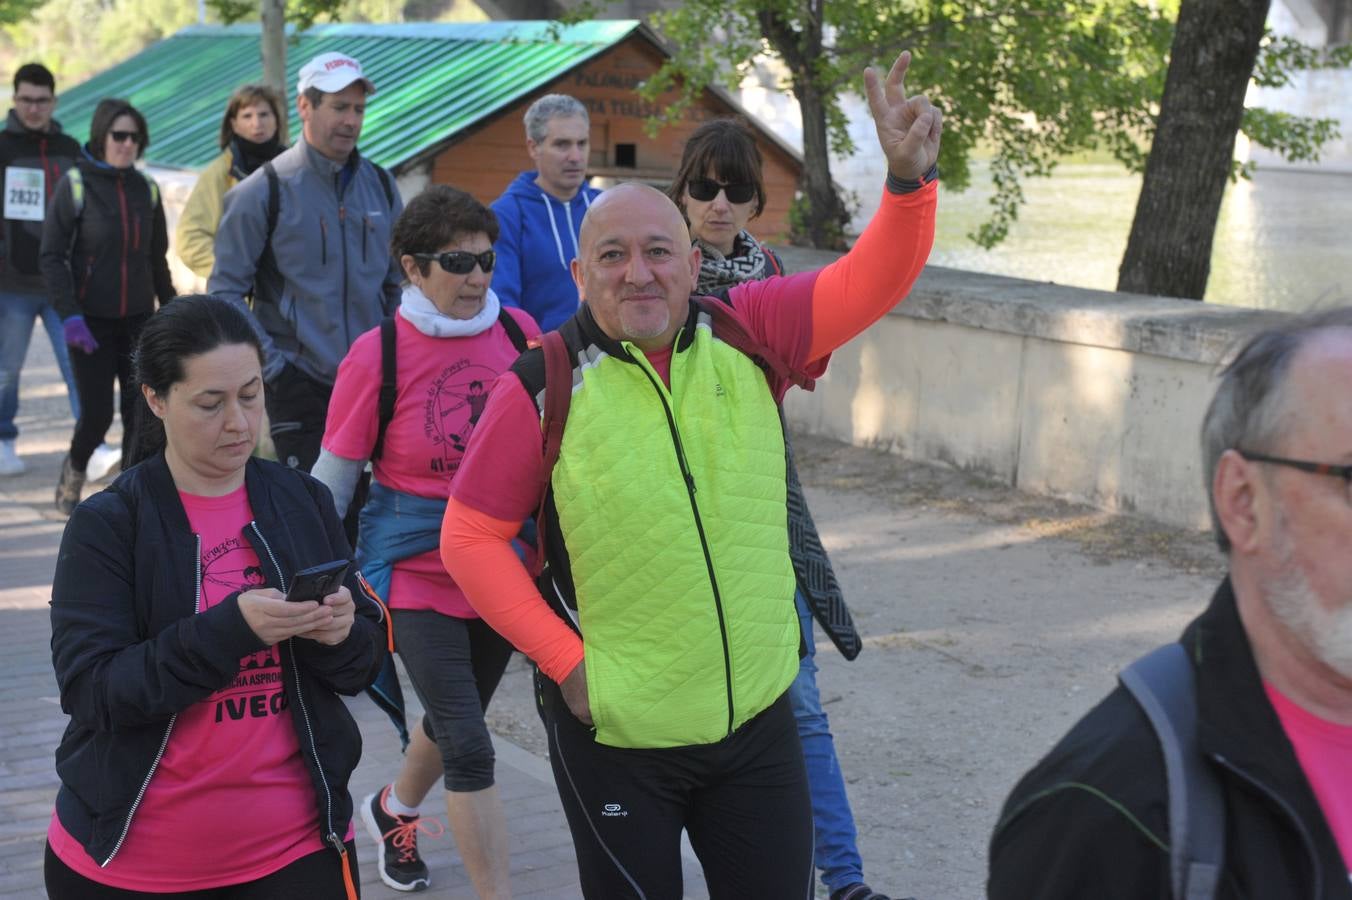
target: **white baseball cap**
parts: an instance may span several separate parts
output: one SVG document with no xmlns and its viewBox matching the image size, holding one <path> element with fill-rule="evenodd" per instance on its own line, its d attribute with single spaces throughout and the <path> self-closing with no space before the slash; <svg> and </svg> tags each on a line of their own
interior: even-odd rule
<svg viewBox="0 0 1352 900">
<path fill-rule="evenodd" d="M 376 89 L 374 83 L 364 75 L 361 65 L 356 59 L 338 52 L 330 52 L 316 56 L 300 69 L 298 80 L 298 93 L 303 94 L 308 88 L 315 88 L 325 93 L 338 93 L 359 79 L 363 83 L 367 94 L 373 94 Z"/>
</svg>

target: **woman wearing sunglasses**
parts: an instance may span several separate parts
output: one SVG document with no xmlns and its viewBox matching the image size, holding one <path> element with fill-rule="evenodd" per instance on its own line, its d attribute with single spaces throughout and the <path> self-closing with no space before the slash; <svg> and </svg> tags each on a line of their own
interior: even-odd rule
<svg viewBox="0 0 1352 900">
<path fill-rule="evenodd" d="M 784 272 L 780 259 L 746 230 L 748 222 L 761 214 L 767 201 L 761 173 L 761 156 L 753 140 L 742 126 L 730 119 L 717 119 L 698 127 L 687 142 L 678 172 L 668 194 L 689 221 L 691 235 L 703 254 L 696 291 L 704 295 L 746 281 L 757 280 Z"/>
<path fill-rule="evenodd" d="M 165 218 L 157 185 L 134 167 L 150 141 L 144 116 L 124 99 L 100 100 L 92 117 L 89 139 L 75 165 L 57 184 L 44 225 L 40 256 L 41 268 L 52 305 L 61 317 L 81 410 L 54 496 L 57 509 L 68 516 L 79 502 L 90 457 L 100 445 L 113 420 L 113 382 L 118 383 L 123 427 L 122 464 L 125 469 L 134 445 L 134 414 L 139 394 L 131 380 L 132 354 L 140 329 L 156 308 L 156 300 L 165 304 L 175 296 L 167 260 L 168 242 Z"/>
<path fill-rule="evenodd" d="M 807 506 L 790 452 L 788 471 L 791 555 L 798 583 L 795 599 L 807 653 L 800 662 L 799 674 L 788 690 L 808 770 L 815 829 L 815 862 L 833 900 L 888 900 L 865 884 L 854 823 L 827 718 L 817 694 L 813 613 L 848 659 L 856 655 L 860 644 Z M 687 217 L 692 238 L 703 254 L 696 289 L 699 294 L 716 294 L 735 285 L 784 273 L 780 259 L 746 230 L 747 223 L 763 211 L 766 199 L 760 153 L 751 134 L 733 119 L 716 119 L 697 128 L 688 141 L 669 195 Z"/>
<path fill-rule="evenodd" d="M 494 754 L 483 715 L 513 649 L 479 618 L 443 567 L 437 548 L 449 489 L 497 377 L 541 330 L 524 310 L 503 308 L 489 287 L 499 226 L 493 212 L 467 194 L 445 185 L 432 185 L 408 204 L 394 226 L 390 248 L 406 276 L 401 304 L 393 320 L 359 337 L 339 367 L 315 475 L 330 487 L 342 517 L 368 458 L 374 463 L 370 496 L 361 513 L 357 550 L 364 574 L 390 607 L 397 648 L 425 711 L 395 781 L 362 802 L 361 815 L 378 847 L 381 880 L 397 890 L 417 890 L 429 885 L 429 874 L 417 851 L 418 807 L 439 776 L 444 780 L 449 825 L 474 888 L 482 898 L 509 897 L 506 824 L 494 777 Z M 382 382 L 393 382 L 393 398 L 382 403 Z"/>
</svg>

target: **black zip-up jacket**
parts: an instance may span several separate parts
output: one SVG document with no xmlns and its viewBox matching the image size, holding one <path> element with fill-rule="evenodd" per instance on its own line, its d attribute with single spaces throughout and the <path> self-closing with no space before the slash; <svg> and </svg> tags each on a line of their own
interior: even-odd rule
<svg viewBox="0 0 1352 900">
<path fill-rule="evenodd" d="M 63 177 L 56 187 L 43 228 L 41 246 L 41 269 L 50 301 L 63 320 L 75 315 L 114 319 L 154 312 L 156 298 L 163 305 L 175 296 L 167 260 L 168 236 L 162 203 L 156 202 L 147 178 L 134 168 L 118 169 L 97 160 L 84 149 L 75 163 L 83 182 L 82 208 L 77 216 L 70 176 Z"/>
<path fill-rule="evenodd" d="M 80 503 L 67 524 L 55 573 L 51 610 L 53 662 L 63 710 L 72 717 L 55 756 L 61 784 L 56 806 L 62 824 L 101 865 L 114 856 L 135 822 L 135 812 L 171 736 L 175 715 L 232 683 L 242 657 L 265 648 L 239 612 L 238 593 L 199 614 L 196 609 L 201 576 L 201 552 L 162 453 L 125 472 L 110 487 Z M 348 639 L 334 647 L 295 637 L 278 644 L 288 705 L 317 798 L 321 838 L 340 849 L 354 808 L 346 786 L 362 752 L 360 732 L 339 695 L 356 695 L 375 679 L 386 655 L 386 615 L 355 572 L 347 577 L 357 611 Z M 282 591 L 298 569 L 349 557 L 349 549 L 327 489 L 308 475 L 270 462 L 250 459 L 246 471 L 246 489 L 255 519 L 243 533 L 259 557 L 268 586 Z M 220 828 L 237 827 L 238 821 L 221 821 Z M 239 810 L 240 821 L 247 821 L 249 810 Z"/>
<path fill-rule="evenodd" d="M 1007 801 L 991 841 L 988 895 L 992 900 L 1074 898 L 1104 900 L 1160 900 L 1171 897 L 1167 794 L 1162 756 L 1154 732 L 1136 702 L 1120 686 L 1076 724 L 1061 742 L 1020 781 Z M 1222 782 L 1226 808 L 1226 854 L 1216 897 L 1294 900 L 1352 900 L 1349 870 L 1263 687 L 1228 579 L 1221 584 L 1207 610 L 1187 627 L 1181 639 L 1196 667 L 1199 748 Z"/>
<path fill-rule="evenodd" d="M 62 132 L 60 124 L 52 120 L 49 130 L 44 132 L 33 131 L 25 127 L 15 111 L 10 109 L 4 131 L 0 135 L 0 180 L 3 172 L 11 167 L 39 170 L 43 173 L 43 191 L 42 204 L 46 208 L 56 186 L 80 154 L 79 142 Z M 0 255 L 0 290 L 40 295 L 45 290 L 39 267 L 39 258 L 43 221 L 20 221 L 4 219 L 3 224 L 3 251 Z"/>
</svg>

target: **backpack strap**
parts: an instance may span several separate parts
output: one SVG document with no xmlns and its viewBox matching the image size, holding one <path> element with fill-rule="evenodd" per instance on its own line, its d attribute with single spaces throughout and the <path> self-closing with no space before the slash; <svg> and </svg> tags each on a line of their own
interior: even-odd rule
<svg viewBox="0 0 1352 900">
<path fill-rule="evenodd" d="M 780 356 L 748 332 L 742 322 L 733 313 L 729 303 L 714 296 L 701 296 L 693 299 L 700 310 L 711 316 L 715 336 L 750 358 L 763 369 L 781 379 L 806 390 L 812 390 L 815 385 L 814 380 L 790 368 Z"/>
<path fill-rule="evenodd" d="M 377 173 L 386 197 L 388 209 L 392 211 L 394 206 L 394 190 L 392 184 L 392 178 L 389 172 L 381 166 L 371 163 Z"/>
<path fill-rule="evenodd" d="M 504 306 L 500 306 L 498 320 L 518 353 L 523 353 L 531 346 L 520 325 Z"/>
<path fill-rule="evenodd" d="M 563 336 L 556 330 L 541 335 L 540 344 L 544 355 L 545 389 L 542 416 L 543 462 L 539 505 L 536 514 L 536 558 L 532 575 L 538 577 L 543 567 L 546 547 L 546 521 L 545 510 L 554 466 L 558 460 L 563 433 L 570 407 L 573 383 L 571 359 Z"/>
<path fill-rule="evenodd" d="M 69 181 L 71 197 L 74 213 L 74 218 L 78 221 L 82 214 L 85 201 L 85 188 L 81 171 L 78 166 L 72 166 L 67 175 Z"/>
<path fill-rule="evenodd" d="M 396 323 L 394 317 L 385 317 L 380 324 L 381 340 L 382 378 L 378 398 L 378 427 L 376 441 L 369 458 L 373 461 L 379 459 L 383 453 L 386 431 L 394 415 L 397 387 Z"/>
<path fill-rule="evenodd" d="M 1194 669 L 1182 644 L 1174 643 L 1163 646 L 1135 661 L 1119 674 L 1119 680 L 1144 711 L 1158 738 L 1164 760 L 1168 798 L 1170 877 L 1174 900 L 1210 900 L 1215 897 L 1224 856 L 1225 834 L 1225 803 L 1220 781 L 1203 757 L 1197 745 L 1197 713 Z"/>
<path fill-rule="evenodd" d="M 145 172 L 140 173 L 146 182 L 149 191 L 152 211 L 161 204 L 161 196 L 159 186 L 155 179 Z"/>
</svg>

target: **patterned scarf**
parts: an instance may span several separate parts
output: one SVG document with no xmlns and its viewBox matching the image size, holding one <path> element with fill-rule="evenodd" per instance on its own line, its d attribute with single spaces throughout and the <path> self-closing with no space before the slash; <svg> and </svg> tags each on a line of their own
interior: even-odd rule
<svg viewBox="0 0 1352 900">
<path fill-rule="evenodd" d="M 725 257 L 722 253 L 701 239 L 695 239 L 702 252 L 701 267 L 696 287 L 696 293 L 706 295 L 720 289 L 726 289 L 743 282 L 763 279 L 778 273 L 770 261 L 768 252 L 744 229 L 734 240 L 733 255 Z"/>
</svg>

